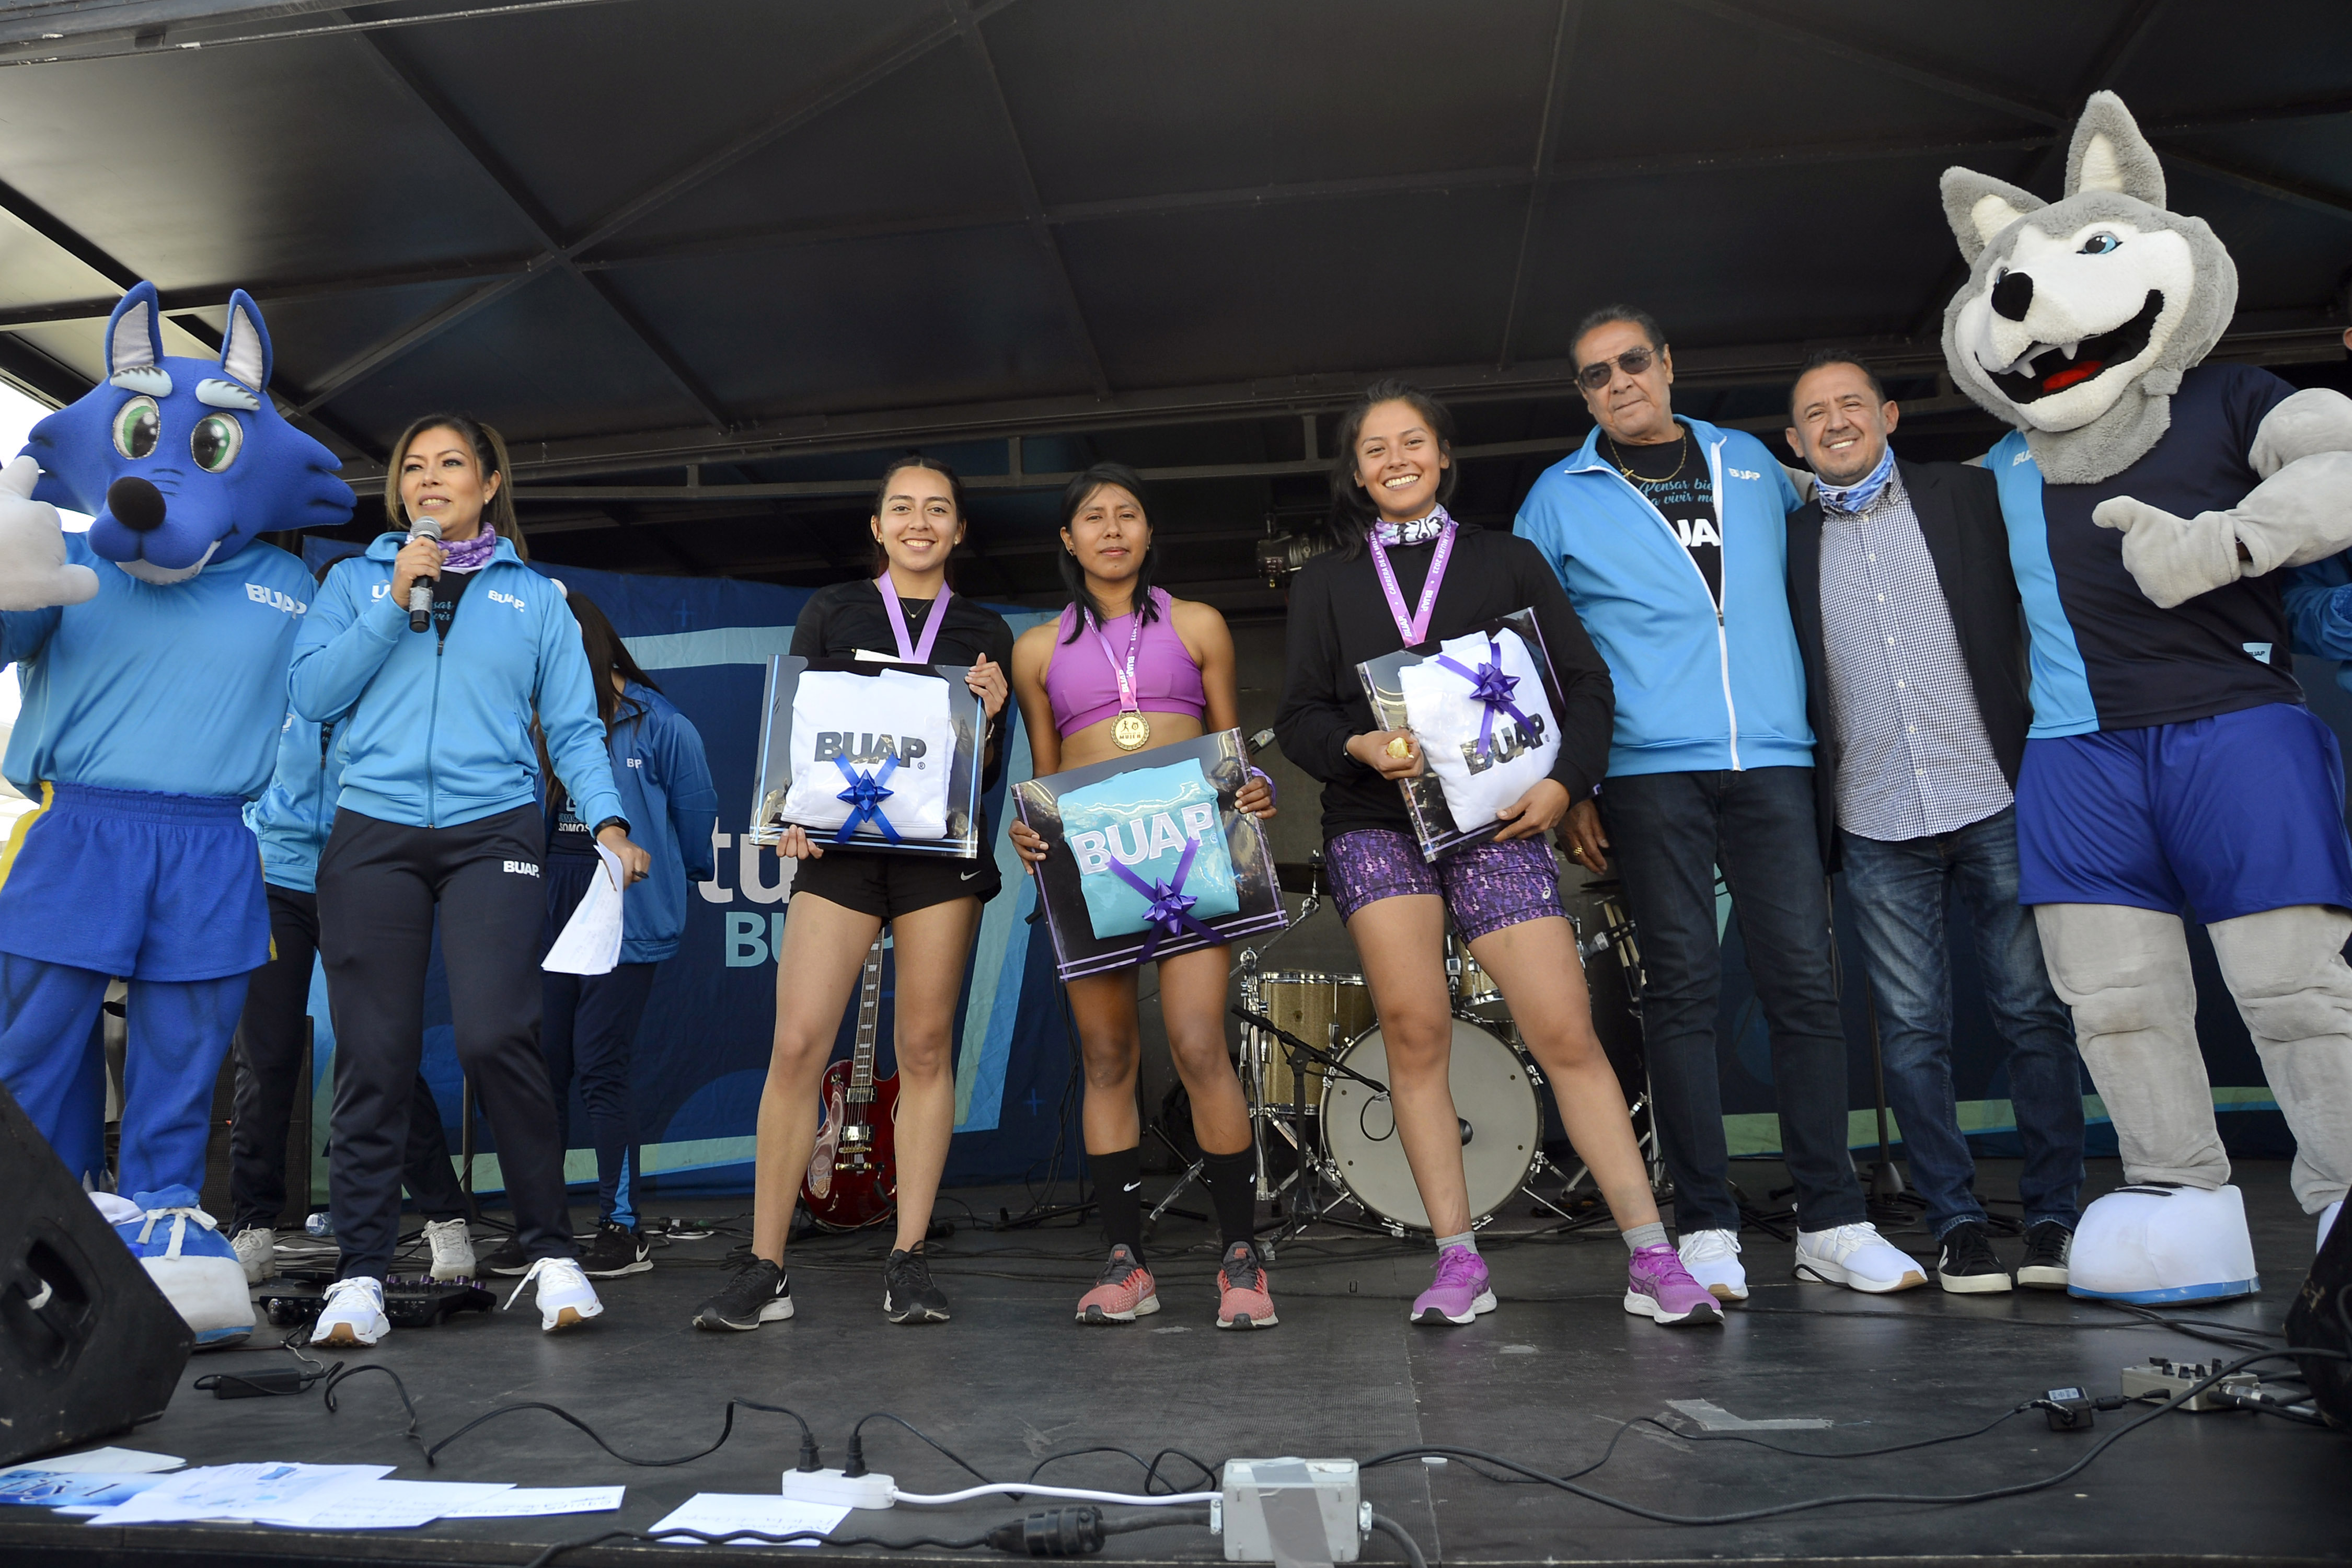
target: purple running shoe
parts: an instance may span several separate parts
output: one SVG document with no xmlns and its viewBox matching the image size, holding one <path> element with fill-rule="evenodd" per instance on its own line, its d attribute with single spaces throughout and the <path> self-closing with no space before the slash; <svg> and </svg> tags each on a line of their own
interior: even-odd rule
<svg viewBox="0 0 2352 1568">
<path fill-rule="evenodd" d="M 1643 1248 L 1631 1258 L 1623 1309 L 1627 1313 L 1647 1316 L 1664 1327 L 1684 1323 L 1720 1324 L 1724 1318 L 1717 1300 L 1691 1276 L 1674 1247 L 1662 1245 Z"/>
<path fill-rule="evenodd" d="M 1432 1285 L 1415 1300 L 1410 1313 L 1411 1321 L 1422 1323 L 1449 1322 L 1459 1325 L 1472 1323 L 1477 1315 L 1494 1310 L 1498 1303 L 1490 1288 L 1488 1271 L 1482 1258 L 1465 1246 L 1442 1249 Z"/>
</svg>

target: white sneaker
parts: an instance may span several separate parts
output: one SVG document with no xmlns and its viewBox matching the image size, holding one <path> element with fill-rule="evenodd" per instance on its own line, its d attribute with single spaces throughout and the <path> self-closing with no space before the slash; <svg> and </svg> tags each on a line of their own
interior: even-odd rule
<svg viewBox="0 0 2352 1568">
<path fill-rule="evenodd" d="M 1748 1295 L 1744 1268 L 1739 1259 L 1741 1248 L 1735 1230 L 1711 1229 L 1687 1233 L 1679 1239 L 1678 1253 L 1693 1279 L 1720 1300 L 1743 1302 Z"/>
<path fill-rule="evenodd" d="M 2322 1211 L 2318 1220 L 2315 1245 L 2315 1249 L 2324 1247 L 2342 1208 L 2342 1200 L 2338 1199 Z"/>
<path fill-rule="evenodd" d="M 603 1312 L 604 1307 L 576 1258 L 543 1258 L 532 1263 L 517 1285 L 503 1310 L 509 1310 L 524 1288 L 538 1280 L 537 1302 L 541 1313 L 542 1331 L 551 1332 L 576 1326 Z"/>
<path fill-rule="evenodd" d="M 431 1278 L 444 1282 L 474 1278 L 477 1263 L 467 1222 L 463 1216 L 437 1222 L 427 1222 L 424 1227 L 424 1235 L 431 1248 L 432 1258 Z"/>
<path fill-rule="evenodd" d="M 260 1226 L 249 1226 L 231 1238 L 231 1247 L 243 1268 L 244 1277 L 248 1283 L 258 1283 L 268 1277 L 275 1268 L 275 1235 L 273 1230 Z"/>
<path fill-rule="evenodd" d="M 1867 1221 L 1815 1232 L 1800 1231 L 1795 1251 L 1796 1278 L 1846 1286 L 1867 1293 L 1890 1293 L 1927 1284 L 1927 1273 L 1916 1259 L 1885 1240 Z"/>
<path fill-rule="evenodd" d="M 375 1345 L 388 1333 L 392 1326 L 384 1311 L 382 1281 L 370 1277 L 352 1277 L 336 1280 L 330 1288 L 320 1311 L 312 1327 L 310 1342 L 314 1345 Z"/>
</svg>

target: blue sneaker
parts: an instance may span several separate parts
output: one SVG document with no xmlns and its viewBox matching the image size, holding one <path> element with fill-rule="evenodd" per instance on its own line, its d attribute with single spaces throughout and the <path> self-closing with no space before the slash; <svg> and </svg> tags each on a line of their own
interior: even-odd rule
<svg viewBox="0 0 2352 1568">
<path fill-rule="evenodd" d="M 240 1343 L 254 1331 L 255 1319 L 242 1263 L 228 1240 L 218 1235 L 214 1219 L 197 1206 L 198 1194 L 185 1185 L 173 1185 L 159 1192 L 133 1194 L 131 1202 L 141 1213 L 116 1225 L 115 1230 L 195 1334 L 196 1349 L 215 1349 Z"/>
</svg>

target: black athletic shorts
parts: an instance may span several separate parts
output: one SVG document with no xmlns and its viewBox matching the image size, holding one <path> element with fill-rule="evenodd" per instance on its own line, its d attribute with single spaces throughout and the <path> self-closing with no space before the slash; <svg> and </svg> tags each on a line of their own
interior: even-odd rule
<svg viewBox="0 0 2352 1568">
<path fill-rule="evenodd" d="M 992 855 L 977 859 L 831 849 L 821 858 L 799 861 L 792 885 L 793 893 L 806 892 L 887 921 L 899 915 L 961 898 L 976 897 L 984 903 L 1001 891 L 1001 874 Z"/>
</svg>

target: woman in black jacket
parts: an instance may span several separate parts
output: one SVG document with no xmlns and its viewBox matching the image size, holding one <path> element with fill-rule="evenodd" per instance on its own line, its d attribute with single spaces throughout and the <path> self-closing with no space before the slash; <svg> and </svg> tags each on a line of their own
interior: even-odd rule
<svg viewBox="0 0 2352 1568">
<path fill-rule="evenodd" d="M 1526 541 L 1456 523 L 1443 506 L 1454 485 L 1450 418 L 1441 405 L 1400 382 L 1371 387 L 1340 423 L 1331 474 L 1338 551 L 1307 563 L 1290 595 L 1286 692 L 1276 727 L 1285 755 L 1321 782 L 1326 858 L 1337 908 L 1357 945 L 1382 1030 L 1397 1129 L 1439 1248 L 1435 1280 L 1412 1307 L 1412 1321 L 1467 1323 L 1496 1305 L 1474 1236 L 1449 1075 L 1453 1022 L 1444 960 L 1448 916 L 1480 966 L 1498 983 L 1526 1046 L 1549 1079 L 1570 1140 L 1596 1179 L 1633 1254 L 1625 1308 L 1664 1322 L 1720 1321 L 1719 1310 L 1665 1242 L 1620 1085 L 1594 1032 L 1576 940 L 1558 892 L 1558 866 L 1546 837 L 1577 799 L 1589 798 L 1606 767 L 1614 703 L 1608 671 L 1548 565 Z M 1559 759 L 1553 772 L 1499 814 L 1506 824 L 1494 838 L 1423 861 L 1398 785 L 1425 766 L 1412 731 L 1380 730 L 1356 672 L 1360 662 L 1442 640 L 1518 609 L 1532 609 L 1563 694 Z"/>
</svg>

